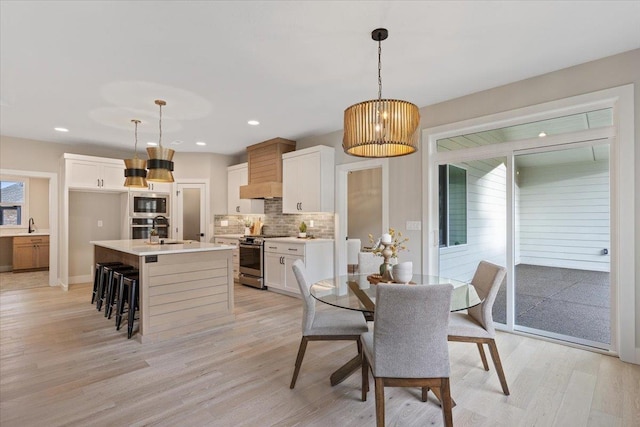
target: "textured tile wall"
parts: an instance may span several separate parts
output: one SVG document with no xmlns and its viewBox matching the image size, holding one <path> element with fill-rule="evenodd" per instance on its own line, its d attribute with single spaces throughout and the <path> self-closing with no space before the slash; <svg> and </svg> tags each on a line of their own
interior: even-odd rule
<svg viewBox="0 0 640 427">
<path fill-rule="evenodd" d="M 282 214 L 282 199 L 265 199 L 265 215 L 215 215 L 214 219 L 215 223 L 215 234 L 244 234 L 243 218 L 248 218 L 254 220 L 260 218 L 264 223 L 263 234 L 272 234 L 293 236 L 297 236 L 299 223 L 303 221 L 307 224 L 307 235 L 312 235 L 318 238 L 334 238 L 334 213 L 308 214 Z M 227 220 L 229 225 L 225 227 L 220 225 L 222 220 Z M 310 220 L 314 221 L 314 226 L 310 227 Z"/>
</svg>

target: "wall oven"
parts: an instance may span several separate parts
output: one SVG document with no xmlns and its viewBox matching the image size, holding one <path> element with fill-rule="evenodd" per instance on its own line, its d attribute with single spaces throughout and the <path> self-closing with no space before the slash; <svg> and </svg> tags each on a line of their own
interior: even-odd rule
<svg viewBox="0 0 640 427">
<path fill-rule="evenodd" d="M 161 215 L 159 218 L 130 218 L 130 239 L 149 239 L 150 233 L 154 226 L 154 219 L 155 221 L 155 228 L 158 232 L 159 238 L 169 238 L 169 219 Z"/>
<path fill-rule="evenodd" d="M 132 218 L 153 218 L 160 215 L 166 217 L 170 216 L 170 195 L 166 193 L 131 192 L 129 196 L 129 205 L 130 209 L 129 216 Z"/>
</svg>

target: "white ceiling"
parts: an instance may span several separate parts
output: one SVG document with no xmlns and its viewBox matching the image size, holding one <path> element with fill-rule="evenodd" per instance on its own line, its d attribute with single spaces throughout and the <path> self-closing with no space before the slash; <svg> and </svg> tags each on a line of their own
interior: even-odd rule
<svg viewBox="0 0 640 427">
<path fill-rule="evenodd" d="M 278 136 L 295 140 L 342 129 L 343 109 L 354 103 L 377 97 L 377 44 L 370 39 L 370 32 L 377 27 L 389 28 L 389 38 L 382 43 L 382 97 L 402 99 L 425 106 L 640 47 L 640 1 L 547 1 L 541 2 L 429 1 L 238 1 L 234 2 L 176 1 L 0 1 L 0 134 L 60 143 L 109 145 L 124 150 L 133 149 L 133 119 L 140 119 L 139 142 L 158 140 L 158 109 L 153 100 L 162 98 L 168 103 L 163 109 L 163 145 L 185 152 L 241 153 L 249 145 Z M 248 119 L 259 119 L 261 126 L 247 126 Z M 68 134 L 53 131 L 56 126 L 70 128 Z M 204 148 L 195 145 L 196 140 L 208 143 Z"/>
</svg>

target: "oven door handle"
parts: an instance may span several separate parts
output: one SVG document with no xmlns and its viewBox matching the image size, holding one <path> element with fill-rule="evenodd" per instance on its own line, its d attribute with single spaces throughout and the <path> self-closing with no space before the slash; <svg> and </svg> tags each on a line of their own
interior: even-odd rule
<svg viewBox="0 0 640 427">
<path fill-rule="evenodd" d="M 260 245 L 247 244 L 241 243 L 239 245 L 240 248 L 255 249 L 259 249 L 260 247 Z"/>
</svg>

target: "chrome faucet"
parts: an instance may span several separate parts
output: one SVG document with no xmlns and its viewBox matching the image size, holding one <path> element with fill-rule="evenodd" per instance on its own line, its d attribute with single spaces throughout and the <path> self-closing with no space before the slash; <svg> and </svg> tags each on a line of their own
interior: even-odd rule
<svg viewBox="0 0 640 427">
<path fill-rule="evenodd" d="M 35 225 L 34 220 L 33 218 L 29 218 L 29 224 L 28 233 L 32 233 L 35 232 Z"/>
</svg>

